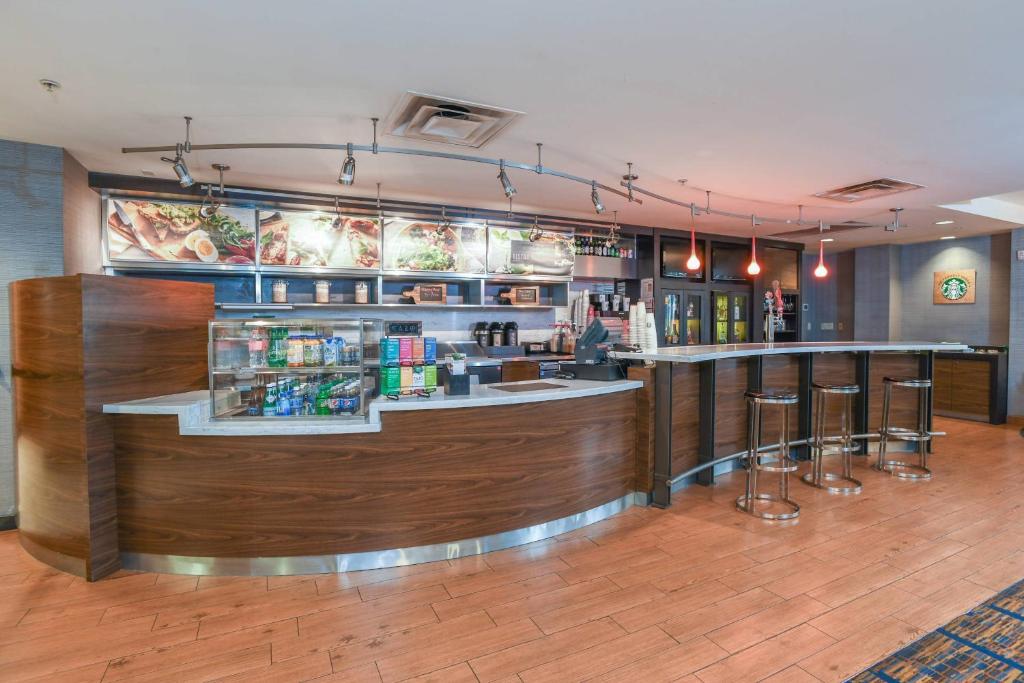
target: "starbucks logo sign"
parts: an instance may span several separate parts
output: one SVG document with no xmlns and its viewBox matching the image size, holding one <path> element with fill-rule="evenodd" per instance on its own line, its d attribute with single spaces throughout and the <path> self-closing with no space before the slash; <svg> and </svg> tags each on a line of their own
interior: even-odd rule
<svg viewBox="0 0 1024 683">
<path fill-rule="evenodd" d="M 934 271 L 933 304 L 975 304 L 976 286 L 976 270 L 957 270 L 955 271 Z"/>
<path fill-rule="evenodd" d="M 941 281 L 940 286 L 940 290 L 943 297 L 951 301 L 956 301 L 962 299 L 967 293 L 969 287 L 968 283 L 964 278 L 957 276 L 950 276 Z"/>
</svg>

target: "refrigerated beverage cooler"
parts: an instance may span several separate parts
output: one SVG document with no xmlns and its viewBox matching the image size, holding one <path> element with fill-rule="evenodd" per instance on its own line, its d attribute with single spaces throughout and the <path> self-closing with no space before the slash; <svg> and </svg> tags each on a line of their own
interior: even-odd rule
<svg viewBox="0 0 1024 683">
<path fill-rule="evenodd" d="M 713 300 L 714 326 L 712 343 L 723 344 L 746 343 L 750 341 L 750 334 L 751 326 L 750 297 L 747 293 L 725 292 L 714 292 L 712 296 Z"/>
<path fill-rule="evenodd" d="M 663 327 L 660 346 L 695 345 L 703 343 L 703 312 L 705 297 L 704 292 L 673 289 L 662 289 L 661 294 Z"/>
</svg>

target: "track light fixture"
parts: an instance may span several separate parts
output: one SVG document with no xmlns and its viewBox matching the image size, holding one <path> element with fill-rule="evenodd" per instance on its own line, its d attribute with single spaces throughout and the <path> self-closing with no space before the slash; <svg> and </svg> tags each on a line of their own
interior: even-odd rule
<svg viewBox="0 0 1024 683">
<path fill-rule="evenodd" d="M 512 184 L 505 170 L 505 162 L 503 158 L 499 162 L 499 173 L 497 177 L 502 187 L 503 192 L 507 198 L 511 199 L 517 192 L 516 188 Z"/>
<path fill-rule="evenodd" d="M 635 200 L 633 192 L 633 181 L 638 180 L 638 176 L 632 172 L 632 162 L 627 162 L 627 173 L 622 178 L 627 189 L 627 198 L 629 202 L 634 202 Z"/>
<path fill-rule="evenodd" d="M 539 217 L 535 215 L 534 221 L 529 233 L 528 238 L 529 242 L 536 242 L 541 238 L 543 233 L 539 225 Z"/>
<path fill-rule="evenodd" d="M 201 217 L 208 219 L 215 215 L 222 205 L 215 200 L 212 191 L 213 184 L 206 185 L 206 193 L 199 210 Z M 219 195 L 224 196 L 224 172 L 230 170 L 230 166 L 222 164 L 212 164 L 212 167 L 219 172 Z"/>
<path fill-rule="evenodd" d="M 175 158 L 161 157 L 161 161 L 172 164 L 172 169 L 176 176 L 181 187 L 188 188 L 194 185 L 194 180 L 191 175 L 183 158 L 184 153 L 190 153 L 192 149 L 190 138 L 190 127 L 192 116 L 185 116 L 186 132 L 184 142 L 175 144 Z"/>
<path fill-rule="evenodd" d="M 609 233 L 605 241 L 605 245 L 610 248 L 618 242 L 619 236 L 619 227 L 617 221 L 617 211 L 613 211 L 613 219 L 612 224 L 609 229 Z"/>
<path fill-rule="evenodd" d="M 606 209 L 600 199 L 596 184 L 596 181 L 592 181 L 591 200 L 594 206 L 596 213 L 599 214 L 603 213 Z"/>
<path fill-rule="evenodd" d="M 170 163 L 181 187 L 188 188 L 194 185 L 194 181 L 180 152 L 173 158 L 165 157 L 161 157 L 161 161 Z"/>
<path fill-rule="evenodd" d="M 338 179 L 338 183 L 347 186 L 351 186 L 354 182 L 356 161 L 353 155 L 352 143 L 347 143 L 347 155 L 343 163 Z"/>
<path fill-rule="evenodd" d="M 445 234 L 446 230 L 452 225 L 447 215 L 446 211 L 446 207 L 442 206 L 441 219 L 438 223 L 437 226 L 436 234 L 440 236 Z"/>
</svg>

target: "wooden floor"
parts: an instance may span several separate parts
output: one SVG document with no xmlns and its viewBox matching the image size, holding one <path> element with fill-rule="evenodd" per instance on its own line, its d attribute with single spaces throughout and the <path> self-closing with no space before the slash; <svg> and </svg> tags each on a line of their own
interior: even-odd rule
<svg viewBox="0 0 1024 683">
<path fill-rule="evenodd" d="M 856 497 L 827 496 L 797 482 L 793 494 L 804 507 L 798 523 L 773 525 L 743 516 L 731 508 L 742 479 L 735 472 L 714 488 L 693 487 L 678 495 L 670 511 L 636 507 L 616 517 L 558 538 L 484 556 L 418 566 L 344 574 L 280 578 L 202 578 L 125 572 L 93 585 L 46 568 L 20 550 L 15 532 L 0 534 L 0 680 L 115 681 L 446 681 L 564 682 L 569 681 L 834 681 L 846 678 L 1024 577 L 1024 441 L 1014 429 L 941 419 L 951 436 L 937 442 L 932 483 L 901 482 L 868 470 L 860 458 L 857 470 L 866 490 Z"/>
</svg>

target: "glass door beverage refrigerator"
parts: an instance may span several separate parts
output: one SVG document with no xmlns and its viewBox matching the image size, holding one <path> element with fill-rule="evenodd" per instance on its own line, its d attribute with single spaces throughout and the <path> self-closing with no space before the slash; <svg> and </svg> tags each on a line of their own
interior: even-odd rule
<svg viewBox="0 0 1024 683">
<path fill-rule="evenodd" d="M 662 316 L 663 326 L 660 342 L 661 346 L 695 345 L 703 343 L 703 326 L 705 293 L 700 291 L 662 288 L 661 293 Z"/>
<path fill-rule="evenodd" d="M 750 342 L 750 295 L 745 292 L 731 292 L 717 291 L 712 293 L 714 321 L 713 339 L 712 344 L 725 344 L 746 343 Z"/>
</svg>

